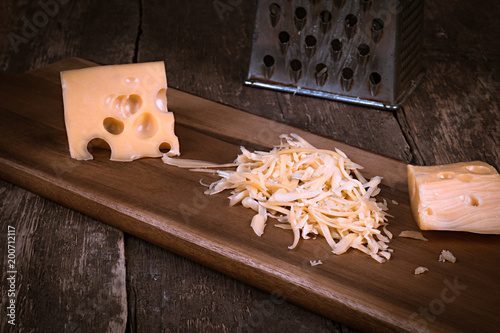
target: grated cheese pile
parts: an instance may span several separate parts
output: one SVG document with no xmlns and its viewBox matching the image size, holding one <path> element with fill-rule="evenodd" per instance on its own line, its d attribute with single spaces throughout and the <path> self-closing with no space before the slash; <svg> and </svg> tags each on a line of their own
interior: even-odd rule
<svg viewBox="0 0 500 333">
<path fill-rule="evenodd" d="M 320 235 L 326 239 L 334 254 L 343 254 L 350 248 L 355 248 L 369 255 L 379 262 L 384 262 L 391 257 L 392 250 L 388 245 L 393 235 L 386 229 L 387 221 L 387 202 L 376 202 L 375 197 L 380 191 L 379 187 L 382 177 L 374 177 L 369 181 L 363 177 L 359 171 L 362 167 L 354 163 L 340 150 L 336 151 L 317 149 L 296 134 L 280 135 L 281 143 L 268 152 L 259 151 L 251 152 L 243 146 L 234 163 L 221 165 L 190 160 L 181 160 L 164 156 L 163 161 L 168 164 L 191 169 L 197 171 L 215 173 L 222 178 L 210 184 L 206 194 L 212 195 L 227 190 L 233 191 L 229 197 L 231 206 L 241 203 L 244 207 L 253 209 L 256 213 L 251 222 L 251 226 L 259 237 L 263 234 L 268 217 L 275 218 L 279 223 L 275 226 L 293 230 L 293 243 L 289 248 L 294 249 L 301 238 L 306 239 Z M 235 170 L 222 170 L 220 169 L 234 166 Z M 217 170 L 206 170 L 210 168 L 220 168 Z"/>
</svg>

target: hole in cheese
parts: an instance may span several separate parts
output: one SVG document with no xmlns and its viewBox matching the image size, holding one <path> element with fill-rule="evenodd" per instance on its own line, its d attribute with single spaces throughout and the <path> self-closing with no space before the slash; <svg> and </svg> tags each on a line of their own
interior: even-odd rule
<svg viewBox="0 0 500 333">
<path fill-rule="evenodd" d="M 134 132 L 136 136 L 143 139 L 147 139 L 153 137 L 157 133 L 159 128 L 158 123 L 155 117 L 149 113 L 145 112 L 138 116 L 134 122 L 133 127 Z"/>
<path fill-rule="evenodd" d="M 103 125 L 106 131 L 114 135 L 117 135 L 122 133 L 124 129 L 124 123 L 119 120 L 115 118 L 111 117 L 108 117 L 103 120 Z"/>
<path fill-rule="evenodd" d="M 167 112 L 166 90 L 165 88 L 164 88 L 163 88 L 159 90 L 156 97 L 156 104 L 159 110 L 163 112 Z"/>
<path fill-rule="evenodd" d="M 135 77 L 131 76 L 124 79 L 125 83 L 138 83 L 139 81 L 139 79 Z"/>
<path fill-rule="evenodd" d="M 104 139 L 98 138 L 93 138 L 95 139 L 90 140 L 87 146 L 87 148 L 89 151 L 90 152 L 95 149 L 106 149 L 110 150 L 110 146 L 109 145 Z"/>
<path fill-rule="evenodd" d="M 424 210 L 424 214 L 428 215 L 429 216 L 433 215 L 434 213 L 433 209 L 429 207 Z"/>
<path fill-rule="evenodd" d="M 93 155 L 98 158 L 106 158 L 105 156 L 107 155 L 109 159 L 109 157 L 111 149 L 110 146 L 107 141 L 101 138 L 95 138 L 91 140 L 90 140 L 87 145 L 87 151 Z"/>
<path fill-rule="evenodd" d="M 122 106 L 122 114 L 131 115 L 135 114 L 142 106 L 143 101 L 142 100 L 141 96 L 135 94 L 131 94 L 125 101 Z"/>
<path fill-rule="evenodd" d="M 171 145 L 169 143 L 165 142 L 164 142 L 159 145 L 159 149 L 162 153 L 166 153 L 171 150 Z"/>
<path fill-rule="evenodd" d="M 444 179 L 450 179 L 454 178 L 455 174 L 454 172 L 440 172 L 438 175 L 439 178 Z"/>
<path fill-rule="evenodd" d="M 106 105 L 110 105 L 114 100 L 115 99 L 115 95 L 113 94 L 108 95 L 105 99 L 105 103 Z"/>
<path fill-rule="evenodd" d="M 119 112 L 121 111 L 121 107 L 123 100 L 127 97 L 124 95 L 119 95 L 114 99 L 113 104 L 114 109 Z"/>
<path fill-rule="evenodd" d="M 477 207 L 480 205 L 480 201 L 476 196 L 472 195 L 466 195 L 465 197 L 465 201 L 468 205 L 472 206 Z"/>
<path fill-rule="evenodd" d="M 484 166 L 474 165 L 470 166 L 468 166 L 465 168 L 471 172 L 481 174 L 485 174 L 490 173 L 490 169 Z"/>
<path fill-rule="evenodd" d="M 466 183 L 471 182 L 474 178 L 474 176 L 470 174 L 461 174 L 456 178 L 461 181 Z"/>
</svg>

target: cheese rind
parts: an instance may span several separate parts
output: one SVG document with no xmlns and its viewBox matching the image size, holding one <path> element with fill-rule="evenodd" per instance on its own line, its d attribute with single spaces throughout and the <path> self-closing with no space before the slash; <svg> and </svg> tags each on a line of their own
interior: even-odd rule
<svg viewBox="0 0 500 333">
<path fill-rule="evenodd" d="M 174 131 L 174 114 L 168 111 L 166 98 L 167 84 L 164 63 L 159 61 L 146 63 L 100 66 L 61 72 L 61 79 L 63 94 L 65 123 L 66 127 L 71 157 L 80 160 L 88 160 L 94 158 L 87 149 L 88 143 L 95 139 L 105 140 L 111 149 L 110 160 L 121 161 L 130 161 L 143 157 L 160 157 L 164 155 L 159 148 L 169 147 L 168 156 L 174 156 L 179 155 L 179 143 Z"/>
<path fill-rule="evenodd" d="M 425 230 L 442 230 L 463 231 L 486 234 L 500 234 L 500 176 L 494 167 L 479 161 L 472 161 L 446 165 L 430 166 L 418 166 L 408 165 L 408 184 L 412 213 L 420 229 Z"/>
</svg>

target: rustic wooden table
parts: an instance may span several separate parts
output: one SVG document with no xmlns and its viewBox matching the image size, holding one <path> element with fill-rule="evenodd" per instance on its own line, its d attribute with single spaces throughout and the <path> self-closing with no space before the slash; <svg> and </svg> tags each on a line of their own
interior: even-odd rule
<svg viewBox="0 0 500 333">
<path fill-rule="evenodd" d="M 174 0 L 163 3 L 148 0 L 119 2 L 46 0 L 38 2 L 0 1 L 0 70 L 9 73 L 19 73 L 38 68 L 74 55 L 101 64 L 109 64 L 165 60 L 169 86 L 258 115 L 289 124 L 306 130 L 409 163 L 425 165 L 474 160 L 482 160 L 500 169 L 500 113 L 498 107 L 500 96 L 500 47 L 498 42 L 500 3 L 495 1 L 463 2 L 427 1 L 425 11 L 424 63 L 427 73 L 422 83 L 402 108 L 394 112 L 382 111 L 313 98 L 246 87 L 241 83 L 246 78 L 250 56 L 256 1 L 201 1 L 188 3 Z M 16 329 L 28 331 L 102 332 L 107 331 L 147 332 L 168 331 L 230 332 L 237 331 L 280 331 L 351 332 L 355 330 L 287 302 L 276 308 L 266 307 L 271 296 L 266 293 L 6 182 L 0 179 L 1 280 L 6 280 L 6 240 L 9 226 L 15 226 L 17 234 L 17 269 L 18 307 Z M 7 289 L 2 281 L 0 332 L 8 331 L 5 314 Z"/>
</svg>

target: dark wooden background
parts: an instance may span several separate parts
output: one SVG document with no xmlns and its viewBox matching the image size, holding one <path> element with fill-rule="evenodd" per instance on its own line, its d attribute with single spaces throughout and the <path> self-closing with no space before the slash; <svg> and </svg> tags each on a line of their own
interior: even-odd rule
<svg viewBox="0 0 500 333">
<path fill-rule="evenodd" d="M 36 2 L 1 0 L 0 8 L 0 70 L 15 74 L 38 68 L 69 57 L 75 56 L 103 64 L 112 64 L 161 60 L 165 61 L 169 86 L 255 114 L 283 122 L 359 147 L 410 163 L 425 165 L 474 160 L 482 160 L 500 169 L 500 113 L 498 107 L 500 96 L 500 49 L 498 39 L 500 31 L 500 2 L 491 0 L 469 1 L 427 1 L 425 10 L 424 63 L 427 71 L 424 80 L 402 109 L 395 112 L 384 111 L 242 86 L 249 64 L 256 1 L 165 1 L 143 0 L 139 1 L 51 0 Z M 115 229 L 95 220 L 0 180 L 0 216 L 1 290 L 0 331 L 8 331 L 5 314 L 6 288 L 6 236 L 8 224 L 17 229 L 17 328 L 27 331 L 56 332 L 152 331 L 249 332 L 265 331 L 274 332 L 355 332 L 349 328 L 287 302 L 276 304 L 268 294 Z M 227 4 L 226 11 L 217 12 L 216 3 Z"/>
</svg>

